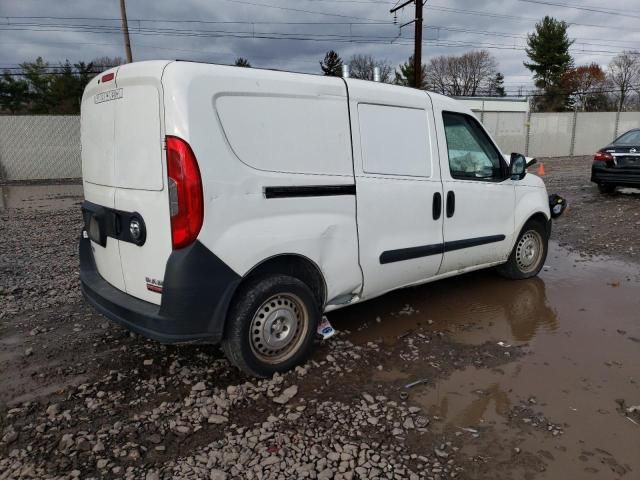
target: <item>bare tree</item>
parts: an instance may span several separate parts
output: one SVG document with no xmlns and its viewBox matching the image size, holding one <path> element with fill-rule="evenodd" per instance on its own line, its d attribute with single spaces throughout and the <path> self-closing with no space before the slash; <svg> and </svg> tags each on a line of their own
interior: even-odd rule
<svg viewBox="0 0 640 480">
<path fill-rule="evenodd" d="M 616 90 L 614 94 L 616 101 L 618 111 L 622 111 L 632 92 L 640 81 L 640 52 L 636 51 L 625 51 L 615 57 L 610 63 L 608 68 L 609 72 L 608 78 Z"/>
<path fill-rule="evenodd" d="M 428 88 L 442 94 L 454 96 L 473 96 L 489 92 L 495 79 L 497 63 L 491 54 L 485 50 L 467 52 L 460 56 L 441 56 L 431 59 L 427 69 L 427 80 Z"/>
<path fill-rule="evenodd" d="M 428 89 L 441 94 L 448 94 L 451 82 L 449 78 L 449 70 L 447 57 L 443 56 L 439 56 L 431 59 L 426 69 L 426 75 L 425 79 L 427 84 Z"/>
<path fill-rule="evenodd" d="M 380 78 L 381 82 L 388 83 L 392 82 L 392 74 L 395 72 L 393 66 L 386 60 L 379 60 L 370 55 L 363 55 L 355 54 L 349 60 L 350 76 L 353 78 L 373 81 L 374 75 L 374 68 L 377 67 L 380 69 Z"/>
</svg>

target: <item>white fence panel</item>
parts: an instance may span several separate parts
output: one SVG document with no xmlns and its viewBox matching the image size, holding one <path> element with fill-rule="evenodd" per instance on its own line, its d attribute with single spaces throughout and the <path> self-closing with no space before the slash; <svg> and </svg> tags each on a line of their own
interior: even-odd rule
<svg viewBox="0 0 640 480">
<path fill-rule="evenodd" d="M 81 177 L 80 136 L 80 127 L 79 116 L 33 116 L 0 116 L 0 178 L 7 180 L 28 180 L 74 178 Z"/>
<path fill-rule="evenodd" d="M 528 155 L 535 157 L 567 156 L 570 154 L 573 120 L 573 112 L 563 113 L 535 113 L 531 114 L 530 123 L 530 135 Z"/>
<path fill-rule="evenodd" d="M 576 128 L 573 155 L 590 155 L 611 142 L 615 136 L 615 128 L 616 112 L 579 112 L 576 118 Z"/>
<path fill-rule="evenodd" d="M 621 112 L 620 115 L 617 134 L 619 136 L 629 130 L 635 128 L 640 128 L 640 112 Z"/>
<path fill-rule="evenodd" d="M 524 112 L 484 112 L 483 117 L 483 123 L 498 144 L 503 153 L 508 154 L 515 152 L 525 154 L 527 128 L 526 123 L 528 115 Z"/>
</svg>

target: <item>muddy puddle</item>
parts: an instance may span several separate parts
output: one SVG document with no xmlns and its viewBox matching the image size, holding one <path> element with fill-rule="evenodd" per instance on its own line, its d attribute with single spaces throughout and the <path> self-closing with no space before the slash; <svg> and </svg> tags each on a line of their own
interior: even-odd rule
<svg viewBox="0 0 640 480">
<path fill-rule="evenodd" d="M 459 343 L 475 345 L 490 342 L 523 346 L 525 355 L 496 369 L 479 369 L 472 367 L 457 371 L 435 384 L 421 384 L 410 389 L 409 402 L 440 419 L 439 428 L 472 429 L 489 426 L 514 449 L 544 453 L 549 465 L 539 478 L 615 478 L 624 474 L 631 478 L 640 475 L 640 426 L 620 412 L 617 400 L 624 399 L 627 405 L 640 405 L 640 270 L 637 264 L 628 264 L 603 258 L 585 259 L 553 244 L 541 277 L 523 281 L 506 281 L 489 271 L 475 273 L 393 293 L 378 299 L 333 313 L 330 318 L 336 328 L 350 331 L 353 342 L 381 341 L 390 345 L 418 331 L 444 331 Z M 518 406 L 527 408 L 562 426 L 563 434 L 554 437 L 543 429 L 520 430 L 509 413 Z M 418 380 L 427 366 L 418 364 L 404 365 L 399 361 L 397 366 L 376 373 L 372 381 L 402 384 Z"/>
<path fill-rule="evenodd" d="M 27 209 L 43 211 L 53 211 L 72 207 L 80 204 L 83 196 L 83 189 L 81 184 L 61 184 L 57 185 L 0 185 L 0 211 L 11 209 Z"/>
</svg>

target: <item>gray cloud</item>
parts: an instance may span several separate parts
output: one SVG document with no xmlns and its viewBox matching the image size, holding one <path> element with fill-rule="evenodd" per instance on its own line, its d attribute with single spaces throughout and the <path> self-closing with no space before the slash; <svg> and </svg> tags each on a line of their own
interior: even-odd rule
<svg viewBox="0 0 640 480">
<path fill-rule="evenodd" d="M 229 64 L 239 55 L 248 58 L 254 66 L 313 73 L 320 73 L 318 62 L 327 50 L 334 49 L 345 59 L 357 53 L 383 58 L 396 65 L 404 61 L 412 52 L 413 25 L 399 31 L 398 25 L 413 19 L 413 10 L 410 6 L 398 14 L 397 25 L 389 24 L 360 25 L 366 21 L 354 17 L 392 22 L 393 18 L 388 11 L 395 1 L 369 0 L 207 0 L 156 1 L 128 0 L 128 7 L 132 46 L 135 60 L 178 58 Z M 443 54 L 459 54 L 473 48 L 488 48 L 498 61 L 499 69 L 505 74 L 507 90 L 513 94 L 519 85 L 531 86 L 530 73 L 524 67 L 524 36 L 533 30 L 535 21 L 547 14 L 571 22 L 570 35 L 577 39 L 573 49 L 576 64 L 595 62 L 605 66 L 615 54 L 625 49 L 640 48 L 640 31 L 635 28 L 637 18 L 542 5 L 514 0 L 489 0 L 481 2 L 468 0 L 430 0 L 425 6 L 424 59 Z M 14 0 L 0 4 L 0 45 L 0 67 L 14 66 L 23 61 L 41 56 L 50 62 L 88 60 L 100 56 L 124 56 L 122 36 L 118 29 L 119 8 L 117 1 L 77 0 L 58 1 L 34 0 Z M 251 23 L 241 24 L 157 23 L 144 20 L 201 20 L 221 22 L 325 22 L 307 25 Z M 158 28 L 192 31 L 209 31 L 222 36 L 176 36 L 152 34 L 145 30 Z M 109 18 L 114 21 L 35 19 L 6 19 L 25 16 Z M 49 31 L 60 27 L 41 27 L 45 24 L 85 24 L 84 31 Z M 609 0 L 602 8 L 621 11 L 631 7 L 629 0 Z M 383 43 L 355 43 L 347 40 L 395 37 L 402 33 L 394 42 L 387 40 Z M 232 35 L 253 36 L 289 35 L 289 39 L 232 38 Z M 95 33 L 88 30 L 97 25 L 114 27 L 111 33 Z M 305 41 L 300 38 L 336 35 L 334 41 Z M 18 30 L 11 24 L 28 22 L 40 25 L 28 26 L 29 30 Z M 281 9 L 321 11 L 335 16 Z M 330 25 L 326 22 L 345 22 L 341 25 Z M 254 4 L 267 4 L 277 8 L 258 6 Z"/>
</svg>

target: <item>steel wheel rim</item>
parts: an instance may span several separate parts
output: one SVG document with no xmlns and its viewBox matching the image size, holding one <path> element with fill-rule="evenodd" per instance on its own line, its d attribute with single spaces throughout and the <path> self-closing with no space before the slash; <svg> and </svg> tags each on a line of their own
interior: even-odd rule
<svg viewBox="0 0 640 480">
<path fill-rule="evenodd" d="M 522 235 L 516 247 L 516 262 L 520 270 L 524 273 L 528 273 L 535 270 L 538 266 L 542 256 L 543 250 L 543 242 L 541 234 L 534 230 L 529 230 Z"/>
<path fill-rule="evenodd" d="M 288 359 L 297 352 L 307 333 L 309 321 L 308 311 L 299 297 L 291 293 L 283 293 L 272 296 L 259 307 L 252 320 L 249 333 L 252 352 L 262 361 L 271 364 L 279 363 Z"/>
</svg>

